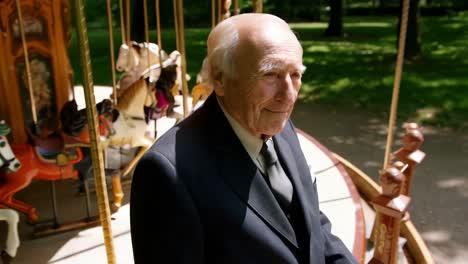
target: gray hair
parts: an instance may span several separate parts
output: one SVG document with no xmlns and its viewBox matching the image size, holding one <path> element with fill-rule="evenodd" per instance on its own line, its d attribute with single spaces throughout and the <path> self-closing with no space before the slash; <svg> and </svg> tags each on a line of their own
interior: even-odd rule
<svg viewBox="0 0 468 264">
<path fill-rule="evenodd" d="M 239 35 L 238 30 L 231 18 L 222 22 L 212 30 L 208 39 L 208 53 L 206 58 L 204 59 L 201 72 L 202 79 L 209 87 L 214 88 L 216 75 L 220 72 L 230 78 L 233 78 L 235 73 L 235 67 L 234 54 L 239 41 Z"/>
</svg>

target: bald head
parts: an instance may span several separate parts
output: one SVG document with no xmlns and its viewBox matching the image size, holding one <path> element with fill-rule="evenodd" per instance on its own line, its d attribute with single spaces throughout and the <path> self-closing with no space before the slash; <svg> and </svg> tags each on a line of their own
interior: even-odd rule
<svg viewBox="0 0 468 264">
<path fill-rule="evenodd" d="M 216 86 L 214 80 L 220 72 L 233 78 L 238 64 L 244 63 L 245 58 L 249 57 L 249 53 L 253 51 L 261 45 L 265 45 L 265 41 L 270 41 L 292 43 L 300 48 L 300 43 L 285 21 L 278 17 L 269 14 L 251 13 L 247 13 L 231 17 L 221 22 L 213 29 L 208 38 L 207 45 L 207 56 L 203 64 L 202 75 L 204 80 L 214 88 Z"/>
<path fill-rule="evenodd" d="M 234 34 L 237 35 L 237 40 L 242 39 L 242 40 L 247 39 L 254 34 L 264 31 L 270 33 L 281 31 L 276 29 L 283 29 L 282 33 L 290 31 L 288 24 L 283 20 L 275 16 L 268 14 L 248 13 L 231 17 L 223 21 L 213 29 L 208 38 L 208 54 L 214 50 L 219 44 L 225 41 L 226 35 Z"/>
</svg>

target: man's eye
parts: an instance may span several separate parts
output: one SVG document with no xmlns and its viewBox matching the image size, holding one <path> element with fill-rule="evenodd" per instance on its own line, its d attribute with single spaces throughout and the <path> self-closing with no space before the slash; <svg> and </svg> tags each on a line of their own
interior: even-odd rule
<svg viewBox="0 0 468 264">
<path fill-rule="evenodd" d="M 301 79 L 302 75 L 300 72 L 294 72 L 291 74 L 291 78 L 294 79 Z"/>
<path fill-rule="evenodd" d="M 271 78 L 275 78 L 279 75 L 278 74 L 277 72 L 266 72 L 264 75 L 264 77 Z"/>
</svg>

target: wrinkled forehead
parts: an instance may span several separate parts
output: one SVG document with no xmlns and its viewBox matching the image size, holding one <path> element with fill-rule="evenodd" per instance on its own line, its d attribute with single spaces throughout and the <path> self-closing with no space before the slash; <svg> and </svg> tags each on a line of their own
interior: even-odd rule
<svg viewBox="0 0 468 264">
<path fill-rule="evenodd" d="M 271 49 L 278 50 L 287 51 L 293 53 L 299 53 L 299 55 L 302 55 L 302 48 L 299 42 L 296 37 L 289 29 L 290 28 L 279 29 L 271 27 L 267 27 L 263 28 L 258 28 L 252 29 L 243 33 L 239 34 L 238 50 L 246 49 L 249 50 L 263 50 L 267 51 Z"/>
<path fill-rule="evenodd" d="M 278 63 L 282 62 L 286 64 L 298 64 L 302 65 L 302 58 L 303 52 L 300 44 L 296 37 L 287 26 L 279 28 L 280 27 L 267 26 L 262 28 L 256 28 L 245 31 L 239 37 L 239 42 L 235 50 L 236 58 L 238 59 L 237 63 L 241 63 L 248 62 L 257 64 L 272 63 Z"/>
</svg>

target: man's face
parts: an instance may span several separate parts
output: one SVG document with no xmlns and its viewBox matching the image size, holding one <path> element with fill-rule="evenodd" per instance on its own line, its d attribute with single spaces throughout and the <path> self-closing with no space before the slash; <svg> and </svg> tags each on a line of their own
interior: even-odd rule
<svg viewBox="0 0 468 264">
<path fill-rule="evenodd" d="M 289 32 L 285 33 L 264 30 L 247 42 L 240 42 L 235 54 L 235 72 L 232 78 L 224 77 L 222 83 L 222 93 L 217 93 L 225 108 L 237 121 L 253 135 L 257 137 L 272 136 L 280 132 L 284 127 L 293 109 L 300 88 L 303 69 L 302 58 L 302 48 L 293 34 Z"/>
</svg>

